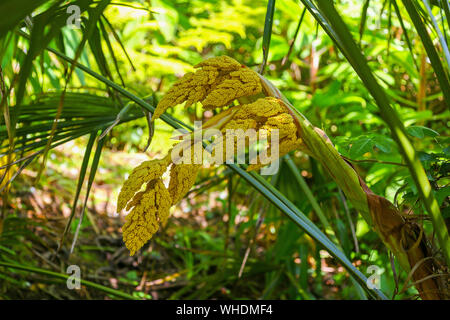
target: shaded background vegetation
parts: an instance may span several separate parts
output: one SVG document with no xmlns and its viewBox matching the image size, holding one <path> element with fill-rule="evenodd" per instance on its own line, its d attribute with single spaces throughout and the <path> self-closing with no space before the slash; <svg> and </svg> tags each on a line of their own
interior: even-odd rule
<svg viewBox="0 0 450 320">
<path fill-rule="evenodd" d="M 54 298 L 81 298 L 212 299 L 354 299 L 362 297 L 342 267 L 314 241 L 227 167 L 202 168 L 195 186 L 174 210 L 168 224 L 135 257 L 130 257 L 121 239 L 122 214 L 116 214 L 116 199 L 123 181 L 134 167 L 144 160 L 161 156 L 167 152 L 173 128 L 157 119 L 151 146 L 147 149 L 149 130 L 147 114 L 103 83 L 76 68 L 72 69 L 65 59 L 44 49 L 48 46 L 109 79 L 153 105 L 175 81 L 203 59 L 225 54 L 256 70 L 262 62 L 263 29 L 267 8 L 267 1 L 106 1 L 36 2 L 24 0 L 23 16 L 11 16 L 11 25 L 0 24 L 0 53 L 2 72 L 2 109 L 5 120 L 11 118 L 16 130 L 3 120 L 0 134 L 1 140 L 2 166 L 17 161 L 10 169 L 2 171 L 2 232 L 0 236 L 0 297 L 5 299 Z M 349 159 L 372 190 L 393 202 L 409 217 L 422 225 L 431 241 L 435 241 L 432 226 L 409 172 L 369 92 L 351 66 L 311 15 L 298 0 L 277 1 L 265 74 L 312 123 L 326 132 L 341 154 Z M 449 200 L 449 111 L 440 84 L 414 25 L 400 1 L 367 1 L 337 1 L 336 6 L 368 61 L 370 67 L 404 123 L 427 174 L 447 225 L 450 217 Z M 345 199 L 342 192 L 316 161 L 297 151 L 282 161 L 279 173 L 267 179 L 326 233 L 325 227 L 301 187 L 306 182 L 339 241 L 346 256 L 364 273 L 371 264 L 380 267 L 382 292 L 397 299 L 415 299 L 417 293 L 378 237 Z M 211 117 L 213 112 L 204 112 L 196 105 L 187 109 L 180 106 L 169 112 L 186 123 Z M 83 279 L 88 280 L 79 291 L 67 290 L 64 276 L 68 265 L 80 265 Z M 440 56 L 447 76 L 448 67 L 443 48 L 425 7 L 417 5 Z M 443 35 L 448 42 L 449 20 L 445 5 L 438 1 L 431 9 Z M 76 4 L 83 8 L 81 29 L 72 29 L 66 26 L 68 4 Z M 127 104 L 116 126 L 105 132 Z M 106 134 L 98 141 L 100 131 Z"/>
</svg>

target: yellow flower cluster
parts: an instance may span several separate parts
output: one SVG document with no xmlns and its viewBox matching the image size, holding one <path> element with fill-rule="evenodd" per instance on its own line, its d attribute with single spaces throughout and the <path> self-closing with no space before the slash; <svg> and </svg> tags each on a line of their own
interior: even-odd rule
<svg viewBox="0 0 450 320">
<path fill-rule="evenodd" d="M 228 122 L 225 123 L 221 128 L 224 138 L 226 139 L 227 130 L 234 129 L 240 129 L 244 130 L 253 129 L 257 132 L 257 136 L 260 141 L 262 137 L 267 140 L 268 148 L 268 154 L 271 154 L 272 147 L 271 144 L 271 136 L 274 129 L 278 130 L 278 146 L 279 157 L 284 155 L 293 150 L 302 149 L 303 147 L 302 139 L 298 135 L 298 130 L 293 118 L 290 114 L 288 109 L 280 99 L 272 97 L 267 97 L 259 99 L 252 103 L 241 105 L 235 107 L 236 111 Z M 259 169 L 267 163 L 261 162 L 262 159 L 258 158 L 256 163 L 251 164 L 247 169 L 249 171 Z M 223 141 L 220 141 L 224 154 L 226 158 L 226 149 Z M 236 152 L 238 144 L 243 141 L 236 140 L 233 145 Z M 244 142 L 248 147 L 252 143 L 247 136 L 243 136 L 248 140 Z M 253 162 L 251 158 L 249 162 Z M 266 134 L 263 136 L 264 131 Z"/>
<path fill-rule="evenodd" d="M 119 194 L 117 207 L 119 212 L 125 208 L 130 212 L 126 217 L 126 222 L 122 228 L 124 241 L 126 246 L 130 251 L 130 255 L 134 255 L 158 230 L 160 225 L 164 225 L 168 219 L 170 207 L 180 201 L 186 193 L 194 184 L 200 165 L 192 164 L 175 164 L 171 162 L 170 152 L 165 158 L 157 160 L 146 161 L 135 168 L 129 177 L 125 182 Z M 164 184 L 161 177 L 170 168 L 170 179 L 168 189 Z M 140 191 L 144 185 L 146 190 Z"/>
<path fill-rule="evenodd" d="M 229 129 L 255 129 L 259 141 L 264 130 L 264 138 L 268 144 L 267 154 L 272 154 L 271 136 L 276 128 L 278 132 L 279 152 L 280 157 L 292 150 L 304 147 L 298 128 L 288 108 L 282 100 L 272 97 L 258 98 L 261 92 L 267 92 L 258 74 L 229 57 L 223 56 L 209 59 L 197 65 L 198 70 L 194 73 L 188 73 L 177 82 L 160 101 L 152 118 L 157 119 L 166 109 L 185 102 L 187 106 L 200 101 L 204 108 L 219 108 L 227 106 L 236 99 L 245 104 L 238 105 L 220 113 L 204 124 L 203 129 L 214 128 L 223 133 L 213 153 L 224 151 L 226 161 L 227 154 L 223 139 Z M 163 159 L 144 162 L 135 168 L 124 184 L 119 195 L 117 207 L 119 212 L 124 209 L 131 210 L 123 227 L 123 239 L 132 256 L 146 243 L 168 219 L 170 207 L 181 200 L 194 183 L 201 165 L 194 145 L 190 155 L 181 154 L 177 156 L 191 157 L 191 165 L 173 158 L 171 152 Z M 267 164 L 259 159 L 250 159 L 251 164 L 247 170 L 256 170 Z M 243 141 L 233 141 L 235 153 L 239 143 L 244 142 L 249 148 L 252 142 L 246 135 Z M 160 177 L 170 169 L 170 179 L 167 189 Z M 178 146 L 184 147 L 190 141 L 183 141 Z"/>
<path fill-rule="evenodd" d="M 165 158 L 158 160 L 145 161 L 135 168 L 133 170 L 128 179 L 124 183 L 120 192 L 118 199 L 117 210 L 119 211 L 123 210 L 126 206 L 129 200 L 131 200 L 137 191 L 139 191 L 144 183 L 149 183 L 149 182 L 158 178 L 167 170 L 167 166 L 169 165 L 170 157 L 168 154 Z"/>
<path fill-rule="evenodd" d="M 156 179 L 148 183 L 146 191 L 138 192 L 133 198 L 127 208 L 133 207 L 132 211 L 126 216 L 126 222 L 123 227 L 123 239 L 127 247 L 130 251 L 131 256 L 145 244 L 153 235 L 159 229 L 159 225 L 165 223 L 169 216 L 169 209 L 171 205 L 170 195 L 160 178 Z"/>
<path fill-rule="evenodd" d="M 190 189 L 194 183 L 197 175 L 198 170 L 200 169 L 201 165 L 189 164 L 181 164 L 175 165 L 175 163 L 171 169 L 170 175 L 169 192 L 172 196 L 172 204 L 178 203 Z"/>
<path fill-rule="evenodd" d="M 210 58 L 195 66 L 195 68 L 201 68 L 194 73 L 186 73 L 180 80 L 176 82 L 163 98 L 159 102 L 152 118 L 157 119 L 169 108 L 186 101 L 185 107 L 189 107 L 196 102 L 201 102 L 204 108 L 220 108 L 229 105 L 232 101 L 241 97 L 254 95 L 262 92 L 262 86 L 258 74 L 227 56 L 221 56 Z"/>
</svg>

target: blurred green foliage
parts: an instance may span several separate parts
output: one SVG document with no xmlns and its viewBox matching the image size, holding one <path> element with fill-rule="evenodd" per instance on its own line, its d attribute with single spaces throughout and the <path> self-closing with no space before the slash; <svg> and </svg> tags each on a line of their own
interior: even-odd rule
<svg viewBox="0 0 450 320">
<path fill-rule="evenodd" d="M 168 224 L 136 258 L 128 257 L 121 242 L 119 229 L 124 217 L 114 215 L 116 197 L 122 181 L 134 166 L 143 160 L 149 134 L 145 114 L 137 107 L 105 137 L 103 151 L 88 207 L 89 217 L 82 222 L 77 248 L 69 258 L 66 246 L 59 258 L 55 254 L 65 221 L 58 220 L 65 206 L 71 209 L 78 175 L 66 173 L 80 168 L 87 140 L 83 136 L 109 126 L 126 103 L 113 94 L 109 88 L 76 68 L 67 85 L 67 96 L 74 94 L 74 101 L 64 107 L 63 119 L 76 127 L 70 133 L 72 153 L 68 149 L 51 151 L 45 173 L 36 186 L 31 176 L 19 176 L 12 185 L 9 197 L 11 201 L 0 238 L 0 259 L 64 272 L 63 264 L 76 263 L 95 280 L 140 298 L 237 299 L 353 299 L 362 298 L 342 268 L 308 236 L 236 176 L 223 167 L 202 170 L 195 188 L 177 208 Z M 349 159 L 372 190 L 393 202 L 406 214 L 412 211 L 431 237 L 431 221 L 419 218 L 425 213 L 416 188 L 388 129 L 380 117 L 375 102 L 348 62 L 308 12 L 298 24 L 304 8 L 298 1 L 286 0 L 276 2 L 266 76 L 278 87 L 298 110 L 328 135 L 342 155 Z M 81 50 L 78 62 L 105 76 L 140 97 L 149 97 L 153 92 L 158 100 L 177 79 L 205 58 L 226 54 L 254 69 L 262 62 L 262 41 L 267 2 L 258 0 L 163 0 L 137 1 L 111 2 L 104 11 L 86 46 Z M 362 0 L 337 1 L 337 6 L 373 71 L 404 123 L 425 168 L 447 224 L 450 218 L 449 183 L 449 109 L 417 34 L 399 1 L 400 12 L 404 18 L 400 21 L 390 1 L 370 1 L 366 12 Z M 315 160 L 297 151 L 291 156 L 327 217 L 346 254 L 364 274 L 370 264 L 382 268 L 381 289 L 392 298 L 397 277 L 401 287 L 407 276 L 395 263 L 395 277 L 387 250 Z M 42 51 L 32 63 L 21 108 L 28 112 L 19 122 L 24 141 L 19 154 L 24 157 L 38 142 L 41 148 L 47 142 L 37 128 L 27 127 L 27 121 L 52 110 L 45 129 L 48 134 L 58 106 L 58 98 L 65 85 L 68 66 L 53 54 Z M 64 294 L 64 285 L 52 283 L 48 278 L 32 278 L 36 285 L 26 281 L 28 274 L 0 267 L 0 295 L 4 298 L 88 298 L 105 296 L 89 288 L 78 294 Z M 6 88 L 14 87 L 28 51 L 27 41 L 14 32 L 10 32 L 1 39 L 0 60 Z M 301 192 L 288 166 L 283 162 L 280 171 L 270 182 L 323 230 L 306 196 Z M 82 13 L 83 29 L 62 28 L 49 45 L 74 58 L 86 32 L 91 10 Z M 174 129 L 157 119 L 153 141 L 146 153 L 152 157 L 167 153 Z M 29 199 L 51 195 L 55 198 L 54 212 L 36 220 L 36 206 Z M 169 112 L 182 121 L 190 123 L 205 116 L 197 105 L 188 109 L 178 106 Z M 448 40 L 448 18 L 438 6 L 433 9 Z M 5 156 L 8 148 L 8 127 L 2 122 L 0 135 Z M 414 298 L 415 289 L 411 288 L 395 298 Z M 41 161 L 33 161 L 28 170 L 39 172 Z M 9 93 L 8 104 L 14 106 L 17 102 L 14 90 Z M 48 9 L 50 2 L 34 11 L 34 16 Z M 406 29 L 412 46 L 410 52 L 405 37 Z M 108 193 L 98 192 L 102 185 L 108 186 Z M 75 233 L 77 223 L 72 223 L 70 237 Z M 96 208 L 95 202 L 105 204 L 103 209 Z M 81 93 L 90 94 L 78 101 Z"/>
</svg>

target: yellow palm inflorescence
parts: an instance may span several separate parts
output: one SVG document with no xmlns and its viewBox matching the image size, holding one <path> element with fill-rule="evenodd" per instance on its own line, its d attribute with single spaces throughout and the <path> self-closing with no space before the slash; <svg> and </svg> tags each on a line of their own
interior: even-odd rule
<svg viewBox="0 0 450 320">
<path fill-rule="evenodd" d="M 152 119 L 157 119 L 169 108 L 181 103 L 186 102 L 185 106 L 188 107 L 197 102 L 201 102 L 204 108 L 220 108 L 226 106 L 234 100 L 246 96 L 256 95 L 262 91 L 262 87 L 258 75 L 253 71 L 242 65 L 230 57 L 222 56 L 208 59 L 197 65 L 194 68 L 201 68 L 194 73 L 187 73 L 178 81 L 171 88 L 158 104 Z"/>
<path fill-rule="evenodd" d="M 119 194 L 117 207 L 119 212 L 124 209 L 131 212 L 126 216 L 126 222 L 122 228 L 124 241 L 132 256 L 138 250 L 158 231 L 160 226 L 165 224 L 169 216 L 169 211 L 171 207 L 181 200 L 187 191 L 191 188 L 195 181 L 200 165 L 192 164 L 175 164 L 171 161 L 170 152 L 165 158 L 146 161 L 135 168 L 129 177 L 125 182 Z M 162 180 L 162 175 L 168 170 L 170 170 L 170 181 L 167 189 Z"/>
<path fill-rule="evenodd" d="M 129 201 L 134 197 L 135 193 L 141 189 L 142 185 L 160 177 L 167 169 L 168 164 L 169 166 L 170 157 L 166 156 L 165 158 L 158 160 L 145 161 L 135 168 L 133 170 L 130 176 L 124 183 L 120 192 L 118 199 L 117 210 L 120 211 L 124 209 Z"/>
<path fill-rule="evenodd" d="M 130 255 L 134 255 L 136 251 L 140 249 L 153 235 L 159 229 L 159 225 L 165 223 L 169 216 L 169 210 L 171 205 L 171 201 L 169 193 L 161 179 L 155 179 L 149 183 L 146 191 L 140 192 L 135 195 L 127 208 L 133 208 L 126 218 L 126 222 L 123 227 L 123 239 L 127 247 L 130 251 Z"/>
<path fill-rule="evenodd" d="M 278 143 L 279 157 L 284 155 L 293 150 L 302 148 L 302 140 L 298 135 L 297 127 L 295 124 L 294 119 L 290 114 L 288 109 L 281 100 L 273 97 L 266 97 L 259 99 L 252 103 L 239 106 L 236 112 L 230 121 L 226 124 L 222 130 L 225 134 L 227 129 L 234 129 L 241 128 L 244 130 L 251 128 L 256 130 L 259 134 L 266 133 L 266 137 L 268 144 L 268 150 L 271 151 L 271 135 L 274 130 L 278 130 Z M 261 168 L 264 164 L 263 163 L 252 164 L 248 167 L 247 171 L 255 170 Z"/>
<path fill-rule="evenodd" d="M 188 73 L 178 80 L 160 101 L 153 115 L 153 120 L 157 119 L 169 108 L 185 102 L 187 107 L 199 101 L 205 109 L 224 108 L 237 99 L 241 104 L 220 113 L 205 123 L 204 128 L 214 128 L 223 133 L 222 140 L 227 134 L 227 130 L 236 129 L 254 129 L 258 136 L 264 131 L 268 142 L 268 150 L 271 150 L 271 137 L 273 130 L 277 129 L 279 134 L 278 141 L 281 156 L 292 150 L 300 148 L 302 144 L 294 118 L 290 114 L 288 109 L 280 99 L 272 97 L 261 98 L 264 87 L 258 74 L 226 55 L 205 60 L 194 67 L 199 69 L 194 73 Z M 191 148 L 191 163 L 186 163 L 175 161 L 170 152 L 164 159 L 146 161 L 136 167 L 125 182 L 119 195 L 117 207 L 119 212 L 124 209 L 131 210 L 123 227 L 123 239 L 132 256 L 157 232 L 161 224 L 164 224 L 169 216 L 170 207 L 178 203 L 190 189 L 194 183 L 202 162 L 195 153 L 195 148 Z M 170 169 L 170 179 L 167 189 L 162 181 L 161 176 Z M 248 170 L 258 169 L 267 164 L 256 161 L 249 166 Z M 222 141 L 220 148 L 214 149 L 225 152 L 225 146 Z M 239 142 L 234 140 L 233 150 Z"/>
<path fill-rule="evenodd" d="M 220 109 L 230 106 L 204 123 L 202 127 L 204 131 L 211 129 L 222 134 L 211 142 L 213 156 L 219 156 L 224 162 L 241 150 L 238 144 L 248 146 L 249 162 L 248 171 L 258 169 L 268 164 L 267 159 L 271 162 L 293 150 L 300 150 L 319 161 L 325 170 L 336 182 L 353 205 L 380 236 L 383 241 L 400 261 L 400 265 L 408 272 L 415 270 L 412 277 L 423 299 L 437 299 L 448 296 L 448 289 L 436 275 L 442 267 L 430 259 L 432 250 L 419 225 L 404 219 L 397 208 L 384 198 L 376 195 L 368 188 L 351 165 L 339 154 L 325 132 L 315 127 L 286 100 L 279 90 L 263 77 L 229 57 L 223 56 L 205 60 L 196 66 L 198 70 L 194 73 L 189 73 L 176 82 L 158 104 L 153 116 L 153 120 L 158 118 L 169 108 L 185 102 L 187 107 L 199 101 L 205 109 Z M 133 170 L 128 180 L 124 184 L 118 199 L 118 211 L 126 207 L 130 212 L 123 227 L 123 238 L 132 255 L 143 246 L 169 217 L 169 209 L 183 198 L 194 183 L 202 162 L 198 158 L 195 146 L 203 147 L 195 144 L 189 165 L 168 156 L 160 160 L 146 161 Z M 266 160 L 251 153 L 250 145 L 256 141 L 261 141 L 262 134 L 267 142 Z M 160 176 L 170 168 L 170 181 L 167 189 L 164 185 Z M 181 142 L 178 146 L 184 147 L 193 145 L 191 140 Z M 248 133 L 240 136 L 235 132 L 240 130 L 253 132 L 252 138 Z M 189 154 L 182 154 L 183 158 L 189 158 Z M 230 107 L 237 100 L 237 105 Z M 145 183 L 145 190 L 141 191 Z"/>
<path fill-rule="evenodd" d="M 201 165 L 189 164 L 174 164 L 171 170 L 170 175 L 169 192 L 172 198 L 172 206 L 179 202 L 190 189 L 194 183 L 199 169 L 200 169 Z"/>
</svg>

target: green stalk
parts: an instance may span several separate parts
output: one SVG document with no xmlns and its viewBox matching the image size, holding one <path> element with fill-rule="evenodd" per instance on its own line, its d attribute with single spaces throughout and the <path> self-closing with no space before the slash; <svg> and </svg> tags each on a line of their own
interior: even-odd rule
<svg viewBox="0 0 450 320">
<path fill-rule="evenodd" d="M 267 61 L 269 52 L 272 29 L 273 19 L 275 8 L 275 0 L 269 0 L 268 3 L 265 20 L 263 39 L 262 45 L 263 55 L 263 60 L 260 69 L 260 75 L 264 74 L 265 68 Z"/>
<path fill-rule="evenodd" d="M 450 69 L 450 53 L 448 48 L 447 43 L 441 31 L 435 18 L 433 14 L 429 3 L 428 0 L 423 0 L 423 1 L 431 19 L 433 25 L 440 41 L 441 42 L 441 46 L 447 63 L 448 68 Z"/>
<path fill-rule="evenodd" d="M 317 216 L 323 225 L 325 230 L 328 235 L 333 241 L 333 242 L 338 243 L 335 236 L 334 232 L 325 215 L 319 205 L 311 190 L 302 176 L 299 172 L 297 167 L 289 155 L 285 155 L 285 160 L 287 164 L 294 176 L 294 177 L 302 190 L 305 194 Z"/>
<path fill-rule="evenodd" d="M 300 173 L 297 167 L 289 155 L 286 155 L 284 158 L 292 173 L 293 173 L 296 180 L 305 194 L 309 201 L 316 214 L 323 225 L 326 233 L 334 243 L 338 244 L 339 250 L 344 251 L 334 232 L 325 215 L 319 205 L 311 190 L 305 180 Z M 351 278 L 353 284 L 354 284 L 361 299 L 367 299 L 367 298 L 363 289 L 353 276 Z"/>
<path fill-rule="evenodd" d="M 410 140 L 409 140 L 404 126 L 395 110 L 391 107 L 387 96 L 376 80 L 363 55 L 353 39 L 347 27 L 333 5 L 332 1 L 318 1 L 317 3 L 321 12 L 326 20 L 324 25 L 322 20 L 318 20 L 326 32 L 330 27 L 333 30 L 332 37 L 336 42 L 375 100 L 379 108 L 381 116 L 390 128 L 393 138 L 396 142 L 414 180 L 420 195 L 431 218 L 436 235 L 447 264 L 450 265 L 450 240 L 448 232 L 437 201 L 434 196 L 429 182 L 424 169 Z M 306 5 L 305 0 L 302 0 Z"/>
<path fill-rule="evenodd" d="M 69 279 L 69 275 L 67 275 L 47 270 L 39 268 L 27 266 L 5 262 L 0 261 L 0 266 L 21 270 L 44 275 L 65 280 Z M 115 296 L 121 298 L 133 300 L 137 300 L 139 299 L 127 293 L 117 290 L 101 285 L 95 283 L 87 280 L 80 279 L 80 283 L 84 285 L 104 292 Z"/>
<path fill-rule="evenodd" d="M 342 251 L 329 239 L 291 202 L 286 198 L 274 187 L 259 175 L 253 172 L 248 172 L 234 164 L 228 164 L 229 167 L 237 173 L 264 196 L 282 212 L 287 215 L 290 219 L 320 244 L 335 258 L 345 267 L 350 274 L 369 295 L 374 298 L 384 300 L 388 298 L 379 290 L 377 289 L 369 290 L 367 284 L 367 278 L 357 269 L 351 263 Z"/>
</svg>

